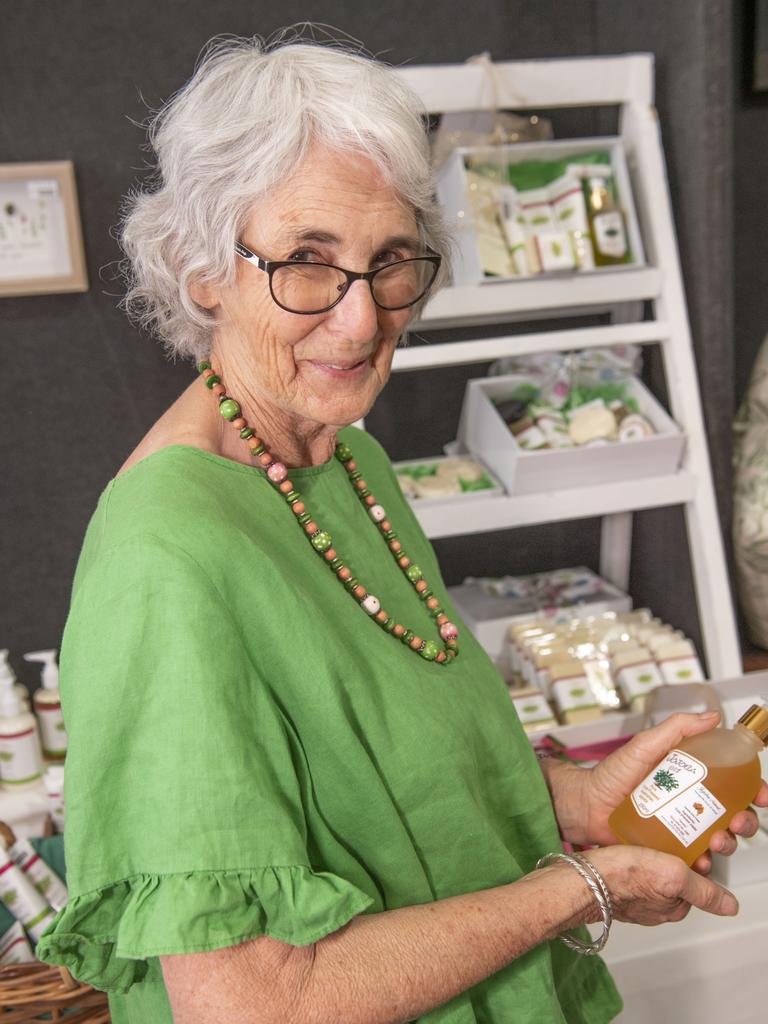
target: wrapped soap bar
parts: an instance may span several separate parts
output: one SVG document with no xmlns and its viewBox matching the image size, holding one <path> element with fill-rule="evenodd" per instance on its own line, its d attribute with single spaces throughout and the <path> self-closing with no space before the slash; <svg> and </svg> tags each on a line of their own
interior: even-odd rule
<svg viewBox="0 0 768 1024">
<path fill-rule="evenodd" d="M 562 720 L 565 724 L 574 724 L 596 720 L 602 717 L 602 710 L 591 688 L 587 677 L 580 662 L 573 659 L 550 666 L 552 697 Z"/>
<path fill-rule="evenodd" d="M 647 695 L 652 689 L 663 684 L 664 680 L 654 659 L 648 650 L 640 646 L 634 646 L 615 654 L 612 660 L 615 679 L 625 702 L 632 710 L 640 710 L 644 708 Z"/>
<path fill-rule="evenodd" d="M 522 725 L 526 733 L 540 732 L 557 726 L 557 722 L 553 715 L 551 708 L 541 692 L 535 691 L 522 696 L 513 696 L 512 700 Z"/>
<path fill-rule="evenodd" d="M 674 641 L 658 650 L 656 656 L 661 674 L 665 682 L 672 684 L 679 683 L 702 682 L 706 680 L 703 670 L 692 643 L 686 639 L 681 641 Z"/>
</svg>

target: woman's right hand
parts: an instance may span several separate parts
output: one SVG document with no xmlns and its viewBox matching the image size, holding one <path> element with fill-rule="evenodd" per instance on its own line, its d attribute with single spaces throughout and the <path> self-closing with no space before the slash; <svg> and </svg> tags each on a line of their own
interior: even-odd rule
<svg viewBox="0 0 768 1024">
<path fill-rule="evenodd" d="M 683 920 L 693 906 L 719 916 L 732 916 L 738 913 L 738 902 L 732 893 L 712 880 L 692 870 L 678 857 L 650 849 L 634 846 L 617 845 L 585 851 L 585 855 L 595 866 L 606 882 L 613 906 L 614 917 L 618 920 L 645 925 L 652 925 Z"/>
</svg>

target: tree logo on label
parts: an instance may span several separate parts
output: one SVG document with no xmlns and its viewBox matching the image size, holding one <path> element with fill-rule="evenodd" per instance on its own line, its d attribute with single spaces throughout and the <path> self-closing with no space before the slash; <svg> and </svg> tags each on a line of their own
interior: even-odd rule
<svg viewBox="0 0 768 1024">
<path fill-rule="evenodd" d="M 673 774 L 660 768 L 653 776 L 653 781 L 656 786 L 669 792 L 674 790 L 679 787 L 679 783 Z"/>
</svg>

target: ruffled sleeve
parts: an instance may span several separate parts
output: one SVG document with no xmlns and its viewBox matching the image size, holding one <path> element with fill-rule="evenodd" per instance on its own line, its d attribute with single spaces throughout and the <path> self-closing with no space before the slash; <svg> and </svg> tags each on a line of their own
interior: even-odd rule
<svg viewBox="0 0 768 1024">
<path fill-rule="evenodd" d="M 295 946 L 308 945 L 340 927 L 371 905 L 372 899 L 351 884 L 328 872 L 315 872 L 303 866 L 262 868 L 248 871 L 226 871 L 137 876 L 72 899 L 42 937 L 36 950 L 38 959 L 67 966 L 74 977 L 104 991 L 123 993 L 146 976 L 148 957 L 169 953 L 205 951 L 228 947 L 264 934 Z"/>
<path fill-rule="evenodd" d="M 74 977 L 105 991 L 124 992 L 147 976 L 149 958 L 165 954 L 215 950 L 264 935 L 295 945 L 311 944 L 371 906 L 376 895 L 331 872 L 311 852 L 302 793 L 312 781 L 302 777 L 291 726 L 280 706 L 279 684 L 262 665 L 254 664 L 225 598 L 193 556 L 169 539 L 145 534 L 104 551 L 89 545 L 79 568 L 61 652 L 62 703 L 69 740 L 65 780 L 66 821 L 65 848 L 70 902 L 46 931 L 36 950 L 42 961 L 67 965 Z M 249 628 L 260 628 L 256 611 Z"/>
</svg>

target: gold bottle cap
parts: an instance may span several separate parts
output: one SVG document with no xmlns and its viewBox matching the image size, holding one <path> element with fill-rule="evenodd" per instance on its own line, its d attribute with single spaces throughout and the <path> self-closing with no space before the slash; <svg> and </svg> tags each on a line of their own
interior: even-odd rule
<svg viewBox="0 0 768 1024">
<path fill-rule="evenodd" d="M 739 718 L 738 722 L 753 731 L 762 741 L 766 745 L 768 745 L 768 707 L 759 705 L 753 705 Z"/>
</svg>

